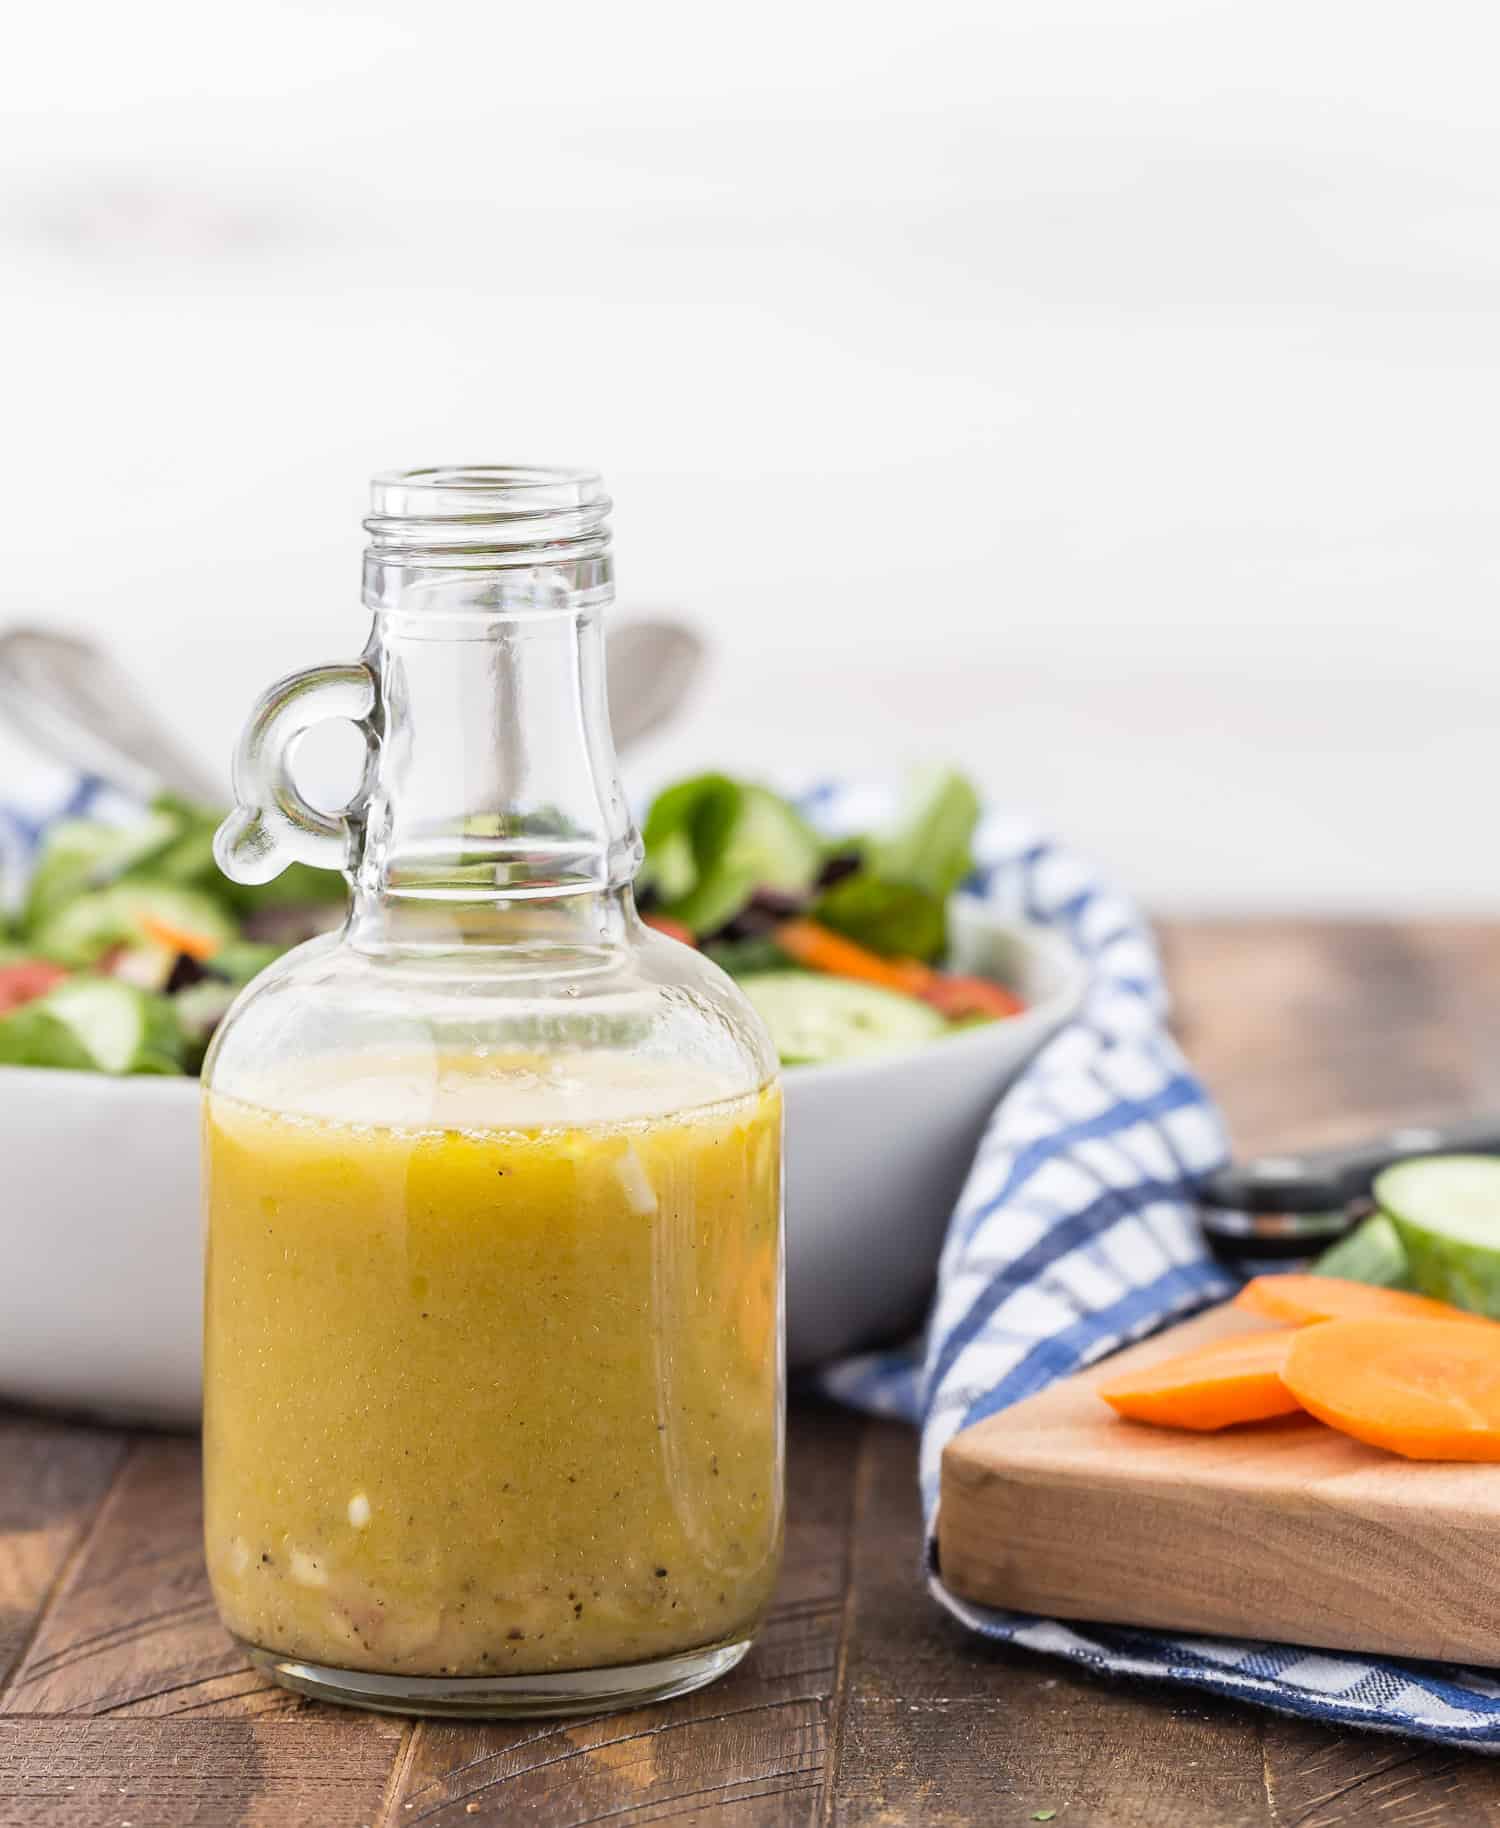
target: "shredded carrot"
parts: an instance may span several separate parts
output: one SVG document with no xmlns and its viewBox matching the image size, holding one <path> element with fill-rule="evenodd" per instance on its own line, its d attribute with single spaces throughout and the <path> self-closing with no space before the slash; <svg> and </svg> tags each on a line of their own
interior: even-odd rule
<svg viewBox="0 0 1500 1828">
<path fill-rule="evenodd" d="M 149 914 L 138 914 L 135 922 L 148 939 L 177 955 L 183 955 L 196 960 L 204 960 L 214 955 L 220 948 L 221 940 L 175 926 Z"/>
<path fill-rule="evenodd" d="M 1343 1279 L 1304 1274 L 1258 1276 L 1246 1284 L 1235 1298 L 1234 1305 L 1259 1316 L 1297 1326 L 1338 1319 L 1423 1318 L 1441 1321 L 1469 1321 L 1494 1327 L 1495 1322 L 1432 1298 Z"/>
<path fill-rule="evenodd" d="M 914 958 L 886 958 L 807 917 L 785 921 L 774 930 L 775 944 L 794 961 L 808 970 L 865 982 L 927 1002 L 952 1022 L 971 1016 L 1008 1017 L 1025 1009 L 1022 1000 L 1006 987 L 986 979 L 939 972 Z"/>
<path fill-rule="evenodd" d="M 937 974 L 915 959 L 887 959 L 808 918 L 798 918 L 781 923 L 774 931 L 775 942 L 793 961 L 807 969 L 870 983 L 909 996 L 921 996 Z"/>
<path fill-rule="evenodd" d="M 1500 1329 L 1426 1319 L 1341 1319 L 1307 1327 L 1292 1334 L 1283 1376 L 1288 1389 L 1311 1414 L 1330 1426 L 1361 1441 L 1416 1460 L 1500 1462 Z"/>
<path fill-rule="evenodd" d="M 1167 1427 L 1203 1431 L 1295 1413 L 1301 1405 L 1284 1384 L 1280 1374 L 1297 1333 L 1281 1330 L 1235 1336 L 1145 1367 L 1100 1387 L 1099 1395 L 1122 1416 Z"/>
</svg>

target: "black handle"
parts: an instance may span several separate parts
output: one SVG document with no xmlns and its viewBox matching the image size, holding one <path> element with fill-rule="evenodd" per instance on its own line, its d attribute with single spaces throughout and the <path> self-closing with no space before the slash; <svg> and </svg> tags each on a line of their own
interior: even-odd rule
<svg viewBox="0 0 1500 1828">
<path fill-rule="evenodd" d="M 1500 1116 L 1492 1113 L 1447 1124 L 1406 1124 L 1358 1144 L 1334 1150 L 1266 1155 L 1221 1170 L 1200 1184 L 1200 1196 L 1206 1204 L 1248 1212 L 1332 1212 L 1368 1196 L 1376 1176 L 1389 1165 L 1415 1155 L 1465 1153 L 1500 1155 Z"/>
</svg>

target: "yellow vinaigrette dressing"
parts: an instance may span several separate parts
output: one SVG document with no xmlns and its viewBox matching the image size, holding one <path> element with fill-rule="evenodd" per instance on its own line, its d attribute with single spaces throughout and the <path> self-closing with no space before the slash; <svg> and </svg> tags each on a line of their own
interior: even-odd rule
<svg viewBox="0 0 1500 1828">
<path fill-rule="evenodd" d="M 204 1116 L 208 1230 L 205 1420 L 206 1546 L 213 1587 L 225 1623 L 248 1644 L 335 1668 L 434 1677 L 521 1674 L 638 1663 L 750 1636 L 769 1598 L 781 1547 L 780 1090 L 725 1097 L 711 1074 L 603 1055 L 445 1059 L 434 1066 L 314 1070 L 283 1086 L 282 1110 L 213 1092 Z"/>
<path fill-rule="evenodd" d="M 745 994 L 699 950 L 651 929 L 636 912 L 633 880 L 643 858 L 609 737 L 602 617 L 613 595 L 608 496 L 592 472 L 480 466 L 395 473 L 373 481 L 363 578 L 372 627 L 359 658 L 282 678 L 257 703 L 235 759 L 235 807 L 214 839 L 217 862 L 231 879 L 260 884 L 294 863 L 342 872 L 350 890 L 343 926 L 287 951 L 252 979 L 219 1026 L 203 1066 L 207 1239 L 204 1460 L 206 1557 L 222 1618 L 257 1665 L 297 1693 L 391 1710 L 501 1716 L 597 1711 L 685 1692 L 723 1674 L 748 1652 L 780 1558 L 784 1458 L 780 1105 L 777 1052 Z M 367 762 L 355 799 L 337 815 L 316 810 L 297 793 L 292 750 L 300 733 L 325 716 L 361 730 Z M 680 884 L 696 875 L 724 801 L 712 784 L 688 807 L 669 865 Z"/>
</svg>

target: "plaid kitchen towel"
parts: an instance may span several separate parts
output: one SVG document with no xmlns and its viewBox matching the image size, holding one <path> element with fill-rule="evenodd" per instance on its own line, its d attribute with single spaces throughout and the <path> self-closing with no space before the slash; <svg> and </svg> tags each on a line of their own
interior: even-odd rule
<svg viewBox="0 0 1500 1828">
<path fill-rule="evenodd" d="M 1056 1621 L 969 1604 L 944 1586 L 934 1552 L 941 1449 L 955 1433 L 1120 1347 L 1233 1292 L 1237 1282 L 1209 1257 L 1196 1223 L 1192 1185 L 1226 1158 L 1225 1138 L 1213 1106 L 1166 1031 L 1166 992 L 1151 937 L 1138 911 L 1079 857 L 1024 819 L 994 813 L 980 827 L 973 889 L 1001 914 L 1051 928 L 1066 937 L 1091 968 L 1088 988 L 1075 1019 L 1043 1048 L 1000 1102 L 951 1219 L 926 1336 L 910 1353 L 871 1354 L 830 1367 L 819 1381 L 839 1401 L 910 1421 L 921 1429 L 920 1480 L 927 1526 L 926 1577 L 931 1593 L 960 1623 L 988 1638 L 1054 1654 L 1101 1672 L 1169 1680 L 1342 1727 L 1371 1728 L 1487 1751 L 1500 1751 L 1500 1680 L 1486 1672 L 1429 1663 L 1404 1663 L 1264 1642 L 1243 1642 Z M 891 810 L 879 792 L 853 787 L 820 789 L 807 800 L 810 814 L 830 832 L 870 830 Z"/>
</svg>

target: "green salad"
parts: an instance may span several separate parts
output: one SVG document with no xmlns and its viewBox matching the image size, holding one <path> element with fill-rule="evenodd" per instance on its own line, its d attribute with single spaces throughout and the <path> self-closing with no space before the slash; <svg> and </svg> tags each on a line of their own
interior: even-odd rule
<svg viewBox="0 0 1500 1828">
<path fill-rule="evenodd" d="M 651 925 L 698 948 L 736 978 L 761 1013 L 786 1064 L 825 1062 L 926 1043 L 959 1028 L 1015 1015 L 1024 1005 L 1004 984 L 947 970 L 949 898 L 970 872 L 979 801 L 969 781 L 941 771 L 916 779 L 896 820 L 886 830 L 832 842 L 820 836 L 790 801 L 762 785 L 709 773 L 676 783 L 657 796 L 644 823 L 645 860 L 637 886 L 642 915 Z M 218 871 L 211 850 L 220 813 L 163 795 L 129 828 L 83 819 L 62 820 L 48 831 L 20 907 L 0 930 L 0 1064 L 134 1074 L 193 1074 L 199 1069 L 216 1026 L 240 989 L 286 949 L 340 923 L 346 892 L 341 876 L 297 866 L 262 888 L 233 884 Z"/>
<path fill-rule="evenodd" d="M 643 827 L 646 855 L 637 888 L 645 920 L 702 951 L 736 979 L 764 1019 L 785 1065 L 825 1063 L 924 1044 L 959 1028 L 1016 1015 L 1024 1006 L 1012 988 L 947 969 L 949 899 L 973 870 L 972 841 L 981 811 L 977 793 L 962 775 L 939 770 L 915 778 L 892 825 L 873 834 L 830 841 L 820 836 L 792 803 L 763 785 L 709 773 L 675 784 L 656 797 Z"/>
<path fill-rule="evenodd" d="M 86 819 L 61 820 L 48 830 L 21 905 L 7 927 L 0 927 L 0 1064 L 71 1068 L 117 1074 L 196 1074 L 214 1030 L 240 988 L 289 947 L 340 922 L 346 887 L 340 876 L 295 865 L 269 886 L 247 889 L 224 878 L 213 861 L 212 838 L 222 814 L 162 795 L 136 824 L 124 827 Z"/>
</svg>

